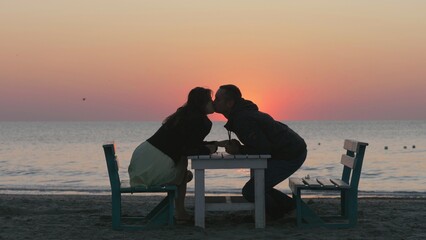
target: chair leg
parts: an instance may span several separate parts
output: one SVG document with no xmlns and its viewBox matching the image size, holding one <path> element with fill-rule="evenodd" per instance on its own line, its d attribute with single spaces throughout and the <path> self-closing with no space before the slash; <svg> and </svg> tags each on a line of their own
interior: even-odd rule
<svg viewBox="0 0 426 240">
<path fill-rule="evenodd" d="M 350 203 L 348 211 L 349 211 L 348 216 L 349 225 L 351 226 L 355 226 L 357 222 L 358 214 L 358 200 L 357 193 L 355 193 L 351 192 L 350 195 L 349 199 Z"/>
<path fill-rule="evenodd" d="M 321 216 L 307 205 L 303 200 L 301 196 L 301 190 L 297 188 L 296 192 L 292 192 L 293 198 L 296 202 L 296 215 L 297 225 L 299 228 L 316 227 L 321 226 L 334 229 L 337 228 L 346 228 L 355 226 L 357 222 L 358 212 L 357 192 L 350 190 L 342 190 L 340 202 L 341 206 L 341 213 L 340 217 L 339 214 L 331 216 Z"/>
<path fill-rule="evenodd" d="M 324 221 L 305 203 L 301 197 L 301 191 L 302 190 L 298 189 L 296 194 L 293 193 L 293 197 L 296 201 L 296 211 L 297 225 L 299 228 L 306 227 L 314 227 L 324 225 Z"/>
<path fill-rule="evenodd" d="M 167 193 L 167 197 L 169 202 L 169 214 L 168 225 L 174 225 L 175 223 L 174 215 L 175 207 L 175 202 L 176 194 L 178 194 L 174 191 L 170 191 Z"/>
<path fill-rule="evenodd" d="M 174 201 L 176 197 L 176 190 L 167 190 L 167 196 L 158 204 L 152 210 L 146 217 L 127 217 L 134 220 L 138 219 L 142 220 L 141 224 L 137 225 L 138 224 L 127 225 L 129 224 L 123 224 L 122 220 L 121 197 L 121 193 L 113 193 L 111 198 L 112 208 L 112 228 L 115 230 L 121 230 L 126 229 L 131 230 L 142 229 L 146 229 L 153 228 L 165 225 L 174 225 L 175 222 L 174 217 Z"/>
<path fill-rule="evenodd" d="M 322 226 L 326 223 L 314 212 L 302 199 L 301 203 L 302 217 L 302 227 L 311 227 Z"/>
<path fill-rule="evenodd" d="M 146 217 L 149 223 L 149 225 L 154 225 L 154 226 L 167 224 L 169 225 L 173 225 L 174 223 L 174 192 L 168 192 L 168 195 L 150 212 Z"/>
<path fill-rule="evenodd" d="M 164 211 L 164 208 L 166 208 L 168 204 L 168 197 L 166 197 L 158 204 L 157 204 L 155 208 L 151 210 L 151 211 L 146 217 L 146 219 L 150 220 L 155 218 L 157 215 L 163 211 Z"/>
<path fill-rule="evenodd" d="M 114 194 L 112 194 L 112 228 L 116 230 L 120 230 L 121 228 L 121 195 L 120 193 L 116 194 L 118 193 Z"/>
<path fill-rule="evenodd" d="M 357 194 L 349 190 L 350 191 L 342 191 L 341 194 L 341 215 L 348 223 L 348 227 L 354 226 L 356 225 L 358 212 Z"/>
<path fill-rule="evenodd" d="M 345 218 L 348 218 L 348 195 L 346 191 L 341 191 L 341 200 L 340 198 L 341 206 L 341 216 Z"/>
<path fill-rule="evenodd" d="M 300 195 L 300 191 L 299 189 L 297 196 L 294 192 L 292 195 L 293 195 L 293 199 L 295 199 L 296 203 L 296 212 L 297 226 L 300 227 L 302 226 L 302 204 Z"/>
</svg>

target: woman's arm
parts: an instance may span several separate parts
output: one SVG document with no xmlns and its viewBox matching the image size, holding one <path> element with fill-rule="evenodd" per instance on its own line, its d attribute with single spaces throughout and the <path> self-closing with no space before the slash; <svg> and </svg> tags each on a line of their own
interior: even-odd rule
<svg viewBox="0 0 426 240">
<path fill-rule="evenodd" d="M 211 129 L 212 124 L 207 118 L 196 118 L 192 119 L 185 124 L 184 133 L 185 148 L 184 150 L 186 155 L 196 155 L 209 154 L 214 153 L 217 149 L 216 144 L 208 142 L 204 142 L 204 138 L 207 136 Z"/>
</svg>

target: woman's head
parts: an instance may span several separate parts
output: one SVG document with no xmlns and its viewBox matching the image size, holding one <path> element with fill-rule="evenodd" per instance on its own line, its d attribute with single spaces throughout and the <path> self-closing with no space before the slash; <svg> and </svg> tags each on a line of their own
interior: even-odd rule
<svg viewBox="0 0 426 240">
<path fill-rule="evenodd" d="M 179 123 L 181 119 L 191 115 L 203 114 L 210 114 L 214 112 L 214 109 L 212 99 L 212 90 L 200 87 L 196 87 L 191 90 L 188 95 L 187 102 L 174 113 L 165 119 L 164 123 L 168 123 L 168 125 L 175 126 Z"/>
<path fill-rule="evenodd" d="M 192 112 L 197 113 L 209 114 L 214 112 L 212 101 L 212 90 L 205 88 L 199 87 L 195 87 L 197 88 L 194 88 L 189 92 L 187 101 L 184 107 L 188 108 L 188 110 Z"/>
</svg>

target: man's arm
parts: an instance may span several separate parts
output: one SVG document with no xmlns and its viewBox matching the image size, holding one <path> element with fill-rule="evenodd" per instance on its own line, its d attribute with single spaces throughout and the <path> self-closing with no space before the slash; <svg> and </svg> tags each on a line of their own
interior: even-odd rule
<svg viewBox="0 0 426 240">
<path fill-rule="evenodd" d="M 239 153 L 246 154 L 271 154 L 272 146 L 269 140 L 263 131 L 261 127 L 256 121 L 249 119 L 245 119 L 239 122 L 235 127 L 234 131 L 239 139 L 244 145 L 240 146 Z"/>
</svg>

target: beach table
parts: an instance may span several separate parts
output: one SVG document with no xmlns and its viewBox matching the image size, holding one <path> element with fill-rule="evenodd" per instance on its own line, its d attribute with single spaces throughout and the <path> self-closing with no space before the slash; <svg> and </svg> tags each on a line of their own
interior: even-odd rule
<svg viewBox="0 0 426 240">
<path fill-rule="evenodd" d="M 211 155 L 207 155 L 187 156 L 191 161 L 191 165 L 195 172 L 195 188 L 194 192 L 195 196 L 195 226 L 205 228 L 205 210 L 216 211 L 245 210 L 255 210 L 255 228 L 265 228 L 265 204 L 264 171 L 267 167 L 267 159 L 271 157 L 270 155 L 232 155 L 225 153 L 216 153 Z M 205 192 L 205 169 L 244 169 L 248 168 L 253 175 L 255 184 L 255 202 L 253 203 L 245 202 L 241 203 L 206 203 Z"/>
</svg>

